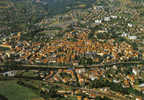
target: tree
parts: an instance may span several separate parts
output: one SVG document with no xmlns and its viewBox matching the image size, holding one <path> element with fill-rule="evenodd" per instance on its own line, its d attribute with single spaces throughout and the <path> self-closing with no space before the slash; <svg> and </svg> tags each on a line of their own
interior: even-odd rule
<svg viewBox="0 0 144 100">
<path fill-rule="evenodd" d="M 2 13 L 0 21 L 1 22 L 0 25 L 6 27 L 5 31 L 8 33 L 15 32 L 25 32 L 29 34 L 31 36 L 35 35 L 35 33 L 39 33 L 40 31 L 44 31 L 43 30 L 40 24 L 39 24 L 42 20 L 44 17 L 44 15 L 41 8 L 37 8 L 37 6 L 32 4 L 32 1 L 31 0 L 27 0 L 20 3 L 16 3 L 18 2 L 13 3 L 13 6 L 10 7 L 2 10 L 3 15 Z"/>
</svg>

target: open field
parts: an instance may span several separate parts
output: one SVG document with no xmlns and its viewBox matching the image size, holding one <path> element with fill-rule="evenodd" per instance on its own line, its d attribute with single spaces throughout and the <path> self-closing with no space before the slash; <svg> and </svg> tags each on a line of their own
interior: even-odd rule
<svg viewBox="0 0 144 100">
<path fill-rule="evenodd" d="M 36 99 L 37 100 L 44 100 L 37 94 L 33 92 L 35 91 L 32 90 L 21 86 L 16 83 L 18 81 L 14 80 L 10 80 L 8 81 L 0 81 L 0 94 L 8 98 L 8 100 L 35 100 L 35 99 L 35 98 L 39 98 L 40 99 Z"/>
</svg>

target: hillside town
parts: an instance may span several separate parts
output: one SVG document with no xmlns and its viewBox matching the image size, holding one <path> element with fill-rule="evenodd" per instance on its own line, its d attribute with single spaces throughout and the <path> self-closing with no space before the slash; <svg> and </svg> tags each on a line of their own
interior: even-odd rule
<svg viewBox="0 0 144 100">
<path fill-rule="evenodd" d="M 132 31 L 136 31 L 135 33 L 143 32 L 142 28 L 137 27 L 137 31 L 132 29 L 136 27 L 137 26 L 131 25 L 133 24 L 126 22 L 131 19 L 114 15 L 110 15 L 109 17 L 104 17 L 104 19 L 98 19 L 99 16 L 96 16 L 90 15 L 85 18 L 88 22 L 84 22 L 86 26 L 88 24 L 94 25 L 95 30 L 90 29 L 92 28 L 86 27 L 81 27 L 81 24 L 77 23 L 74 27 L 73 25 L 73 30 L 69 32 L 63 33 L 65 35 L 60 39 L 51 39 L 49 43 L 43 42 L 34 42 L 30 40 L 23 40 L 22 37 L 21 32 L 16 33 L 12 33 L 8 36 L 4 35 L 6 34 L 1 34 L 1 46 L 7 47 L 11 49 L 7 52 L 4 52 L 6 51 L 1 52 L 1 60 L 4 60 L 5 57 L 17 56 L 14 60 L 26 63 L 32 64 L 37 63 L 41 63 L 45 64 L 50 63 L 55 63 L 55 62 L 63 64 L 72 64 L 76 63 L 79 64 L 81 58 L 84 58 L 92 60 L 92 63 L 98 63 L 109 62 L 129 60 L 133 59 L 137 60 L 142 58 L 142 53 L 137 51 L 137 49 L 135 50 L 134 46 L 129 43 L 129 42 L 123 40 L 126 39 L 129 41 L 134 41 L 134 42 L 139 40 L 137 36 L 131 35 Z M 116 27 L 123 27 L 126 29 L 120 31 L 122 31 L 122 32 L 118 34 L 113 32 L 115 32 Z M 91 14 L 95 12 L 96 8 L 95 7 L 89 11 L 93 12 Z M 129 33 L 123 32 L 126 30 L 130 30 Z M 93 20 L 92 24 L 89 22 Z M 122 26 L 123 24 L 128 26 Z M 37 36 L 40 37 L 42 36 Z M 92 37 L 93 39 L 90 38 Z M 4 55 L 2 54 L 5 53 Z"/>
<path fill-rule="evenodd" d="M 144 31 L 144 27 L 142 24 L 138 24 L 137 20 L 139 15 L 138 10 L 117 8 L 113 9 L 109 9 L 102 5 L 97 5 L 93 4 L 92 6 L 84 10 L 78 9 L 73 10 L 63 14 L 59 14 L 53 17 L 46 17 L 38 23 L 34 24 L 40 27 L 46 29 L 39 32 L 32 30 L 30 35 L 23 31 L 11 32 L 9 34 L 5 32 L 0 33 L 0 85 L 4 85 L 5 81 L 13 80 L 13 84 L 15 84 L 21 87 L 26 88 L 32 89 L 37 95 L 39 99 L 37 100 L 56 100 L 62 98 L 62 100 L 144 100 L 144 63 L 143 36 L 141 36 Z M 2 93 L 0 92 L 0 100 L 4 90 L 3 87 L 0 87 L 1 91 L 3 89 Z M 36 0 L 36 5 L 42 2 L 41 0 Z M 34 99 L 24 99 L 27 100 L 34 100 L 36 97 L 36 95 Z M 13 98 L 8 100 L 14 100 Z M 30 24 L 28 21 L 28 25 Z"/>
</svg>

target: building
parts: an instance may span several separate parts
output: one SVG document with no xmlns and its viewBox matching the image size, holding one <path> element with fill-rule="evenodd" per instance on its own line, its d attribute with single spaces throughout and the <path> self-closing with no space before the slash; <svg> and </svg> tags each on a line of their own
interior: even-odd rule
<svg viewBox="0 0 144 100">
<path fill-rule="evenodd" d="M 142 84 L 139 85 L 140 88 L 144 87 L 144 83 Z"/>
<path fill-rule="evenodd" d="M 113 16 L 112 14 L 111 18 L 115 19 L 119 18 L 117 16 Z"/>
<path fill-rule="evenodd" d="M 141 97 L 136 97 L 136 100 L 143 100 L 143 98 Z"/>
<path fill-rule="evenodd" d="M 144 83 L 143 83 L 139 85 L 139 87 L 143 94 L 144 94 Z"/>
<path fill-rule="evenodd" d="M 138 74 L 138 70 L 135 68 L 133 68 L 132 71 L 134 75 L 137 75 Z"/>
<path fill-rule="evenodd" d="M 137 36 L 129 36 L 127 37 L 131 40 L 133 40 L 137 39 Z"/>
<path fill-rule="evenodd" d="M 104 17 L 104 21 L 110 21 L 110 17 Z"/>
<path fill-rule="evenodd" d="M 6 76 L 13 77 L 15 76 L 17 71 L 13 70 L 14 71 L 10 71 L 2 72 L 0 73 L 2 76 Z"/>
<path fill-rule="evenodd" d="M 128 27 L 132 27 L 133 25 L 129 23 L 128 22 Z"/>
<path fill-rule="evenodd" d="M 100 20 L 95 20 L 96 25 L 97 24 L 101 24 L 103 22 Z"/>
<path fill-rule="evenodd" d="M 123 37 L 127 37 L 128 35 L 128 33 L 122 33 L 121 36 Z"/>
</svg>

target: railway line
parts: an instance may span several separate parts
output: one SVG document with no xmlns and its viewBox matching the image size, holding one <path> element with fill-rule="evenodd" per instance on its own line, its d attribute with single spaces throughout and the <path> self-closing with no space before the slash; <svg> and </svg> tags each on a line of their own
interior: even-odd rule
<svg viewBox="0 0 144 100">
<path fill-rule="evenodd" d="M 129 65 L 127 64 L 132 65 L 144 64 L 144 61 L 143 60 L 139 61 L 134 61 L 122 62 L 118 62 L 106 63 L 100 64 L 86 65 L 77 65 L 79 66 L 67 65 L 63 66 L 59 65 L 48 65 L 50 64 L 46 65 L 32 65 L 28 64 L 30 65 L 26 64 L 21 64 L 23 65 L 20 64 L 16 65 L 12 65 L 0 64 L 0 68 L 7 68 L 11 70 L 45 70 L 52 69 L 50 70 L 59 69 L 71 69 L 69 68 L 74 69 L 87 68 L 85 69 L 94 68 L 107 66 L 120 65 Z"/>
</svg>

